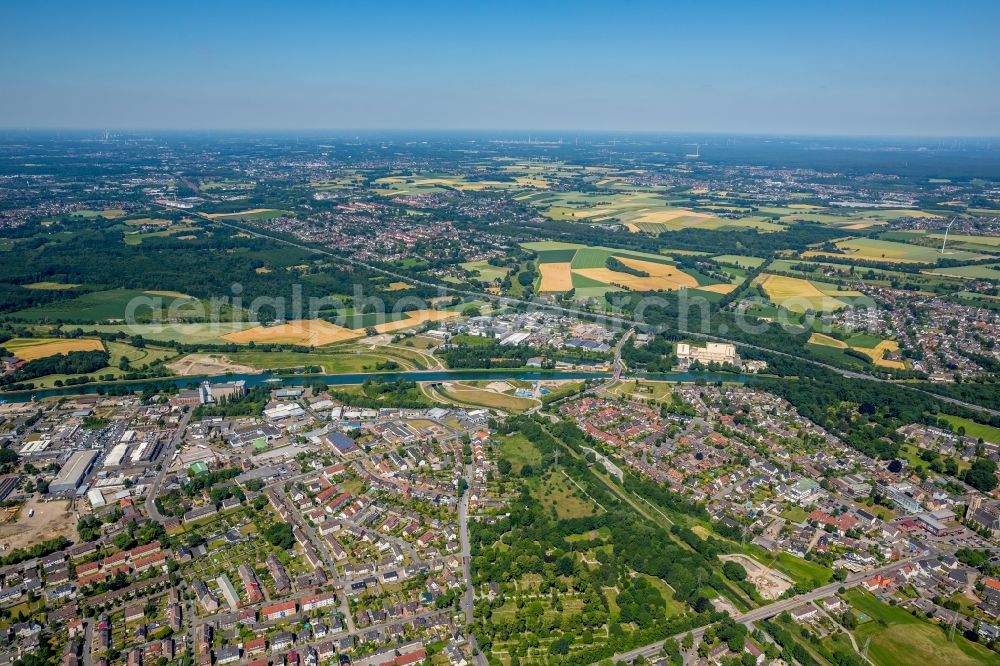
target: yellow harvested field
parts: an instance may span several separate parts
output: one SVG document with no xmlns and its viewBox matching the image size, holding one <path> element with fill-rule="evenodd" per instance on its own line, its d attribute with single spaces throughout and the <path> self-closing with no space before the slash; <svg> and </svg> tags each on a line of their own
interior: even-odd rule
<svg viewBox="0 0 1000 666">
<path fill-rule="evenodd" d="M 570 262 L 559 262 L 555 263 L 547 263 L 539 264 L 538 268 L 541 274 L 540 292 L 563 292 L 568 291 L 573 288 L 572 281 L 572 274 Z"/>
<path fill-rule="evenodd" d="M 385 289 L 385 291 L 395 291 L 411 289 L 413 285 L 400 281 L 389 283 L 389 285 Z"/>
<path fill-rule="evenodd" d="M 615 286 L 619 286 L 632 291 L 662 291 L 677 290 L 683 287 L 694 288 L 698 286 L 696 280 L 691 276 L 681 271 L 675 266 L 620 256 L 616 258 L 631 268 L 648 273 L 649 277 L 641 277 L 604 268 L 577 269 L 573 272 L 585 277 Z"/>
<path fill-rule="evenodd" d="M 809 338 L 808 343 L 841 349 L 845 349 L 849 346 L 845 342 L 824 334 L 818 333 L 813 333 Z"/>
<path fill-rule="evenodd" d="M 401 320 L 379 324 L 375 328 L 378 333 L 387 333 L 407 328 L 418 326 L 429 321 L 438 321 L 458 316 L 458 312 L 446 310 L 434 310 L 424 309 L 404 313 L 407 317 Z"/>
<path fill-rule="evenodd" d="M 832 311 L 845 307 L 846 303 L 830 296 L 825 295 L 817 287 L 807 280 L 771 274 L 764 274 L 755 279 L 755 284 L 760 284 L 772 302 L 793 312 L 803 312 L 807 310 L 824 311 Z"/>
<path fill-rule="evenodd" d="M 621 256 L 616 258 L 630 268 L 648 273 L 652 278 L 661 280 L 670 285 L 663 289 L 679 289 L 683 287 L 694 288 L 698 286 L 696 279 L 672 265 Z"/>
<path fill-rule="evenodd" d="M 265 274 L 270 273 L 273 271 L 269 268 L 265 267 L 259 267 L 255 269 L 255 273 L 258 274 Z"/>
<path fill-rule="evenodd" d="M 202 215 L 210 219 L 214 219 L 226 217 L 232 217 L 244 215 L 250 215 L 274 211 L 274 209 L 266 208 L 256 208 L 243 211 L 224 213 L 203 213 Z"/>
<path fill-rule="evenodd" d="M 67 290 L 76 288 L 80 286 L 80 284 L 62 283 L 47 281 L 42 281 L 23 285 L 21 285 L 28 289 L 41 290 Z"/>
<path fill-rule="evenodd" d="M 720 284 L 707 285 L 696 287 L 700 290 L 723 294 L 728 294 L 735 290 L 739 285 L 734 284 L 718 283 Z"/>
<path fill-rule="evenodd" d="M 543 189 L 549 187 L 549 182 L 543 178 L 528 176 L 515 176 L 515 182 L 519 185 Z"/>
<path fill-rule="evenodd" d="M 66 354 L 79 351 L 103 351 L 104 347 L 100 340 L 93 338 L 62 339 L 58 338 L 40 338 L 36 339 L 24 338 L 15 338 L 5 342 L 2 346 L 15 357 L 25 361 L 30 361 L 59 354 Z"/>
<path fill-rule="evenodd" d="M 882 367 L 897 369 L 904 369 L 905 365 L 902 361 L 887 360 L 883 358 L 883 354 L 887 352 L 895 352 L 899 350 L 899 343 L 893 340 L 884 340 L 873 348 L 867 348 L 855 347 L 856 351 L 863 353 L 870 357 L 875 365 Z"/>
<path fill-rule="evenodd" d="M 259 343 L 293 344 L 311 346 L 321 346 L 358 338 L 363 336 L 363 332 L 335 325 L 320 319 L 311 320 L 295 320 L 275 326 L 260 326 L 222 336 L 225 340 L 240 344 L 245 344 L 250 342 Z"/>
<path fill-rule="evenodd" d="M 817 210 L 822 207 L 814 205 L 806 204 L 790 204 L 786 207 L 791 209 L 806 210 Z"/>
<path fill-rule="evenodd" d="M 680 217 L 712 218 L 713 216 L 709 214 L 683 209 L 666 209 L 661 211 L 661 210 L 646 212 L 642 214 L 633 221 L 637 223 L 665 223 Z"/>
<path fill-rule="evenodd" d="M 869 222 L 861 222 L 845 225 L 839 228 L 853 230 L 867 229 L 875 224 L 874 220 Z"/>
<path fill-rule="evenodd" d="M 194 297 L 177 291 L 159 290 L 150 290 L 143 292 L 150 295 L 166 297 L 166 298 L 185 299 L 194 300 Z"/>
</svg>

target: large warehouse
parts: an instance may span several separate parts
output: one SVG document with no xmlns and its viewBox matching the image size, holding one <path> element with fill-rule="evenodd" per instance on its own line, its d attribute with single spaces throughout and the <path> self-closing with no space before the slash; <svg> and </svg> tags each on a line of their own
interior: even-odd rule
<svg viewBox="0 0 1000 666">
<path fill-rule="evenodd" d="M 99 450 L 86 450 L 73 453 L 49 487 L 49 493 L 56 494 L 68 491 L 75 491 L 89 472 L 99 453 Z"/>
</svg>

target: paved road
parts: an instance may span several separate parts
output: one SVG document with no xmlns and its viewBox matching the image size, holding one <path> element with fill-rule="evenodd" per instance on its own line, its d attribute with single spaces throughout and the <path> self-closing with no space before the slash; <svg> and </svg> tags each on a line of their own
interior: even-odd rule
<svg viewBox="0 0 1000 666">
<path fill-rule="evenodd" d="M 202 218 L 262 238 L 283 243 L 311 253 L 328 255 L 341 261 L 408 282 L 437 289 L 442 292 L 490 301 L 510 306 L 522 306 L 590 319 L 594 319 L 623 327 L 631 327 L 636 324 L 635 320 L 560 305 L 535 302 L 452 287 L 426 281 L 371 264 L 321 248 L 313 247 L 261 232 L 251 227 L 247 227 L 217 219 L 209 218 L 200 212 L 184 211 Z M 846 378 L 863 379 L 884 383 L 892 383 L 905 389 L 929 395 L 948 403 L 1000 417 L 1000 411 L 928 392 L 905 383 L 893 382 L 866 374 L 847 370 L 793 354 L 751 344 L 744 341 L 730 339 L 717 335 L 685 330 L 683 334 L 696 339 L 734 344 L 738 347 L 757 350 L 801 361 L 836 373 Z"/>
<path fill-rule="evenodd" d="M 174 453 L 181 441 L 194 409 L 188 409 L 182 416 L 174 433 L 171 437 L 163 452 L 159 471 L 154 478 L 150 485 L 146 495 L 145 506 L 147 514 L 151 519 L 161 523 L 167 519 L 161 514 L 156 505 L 155 500 Z"/>
<path fill-rule="evenodd" d="M 474 613 L 474 592 L 471 576 L 471 549 L 468 526 L 468 512 L 470 489 L 463 493 L 459 503 L 459 525 L 462 563 L 466 587 L 462 600 L 461 605 L 465 615 L 465 622 L 469 642 L 475 654 L 473 658 L 477 665 L 483 666 L 487 663 L 485 658 L 479 650 L 471 630 Z M 474 475 L 474 467 L 471 463 L 464 466 L 464 477 L 471 490 Z"/>
<path fill-rule="evenodd" d="M 95 618 L 85 618 L 85 629 L 82 652 L 82 666 L 93 666 L 93 627 L 95 623 Z"/>
<path fill-rule="evenodd" d="M 301 529 L 323 560 L 330 572 L 331 582 L 335 585 L 339 585 L 342 591 L 338 595 L 338 608 L 343 616 L 344 623 L 349 633 L 354 633 L 355 627 L 347 598 L 348 590 L 348 584 L 339 576 L 336 564 L 325 539 L 321 539 L 314 528 L 301 515 L 291 501 L 287 494 L 279 484 L 270 488 L 289 511 L 297 527 Z"/>
<path fill-rule="evenodd" d="M 834 582 L 797 596 L 780 600 L 738 615 L 734 619 L 743 624 L 748 624 L 773 617 L 807 603 L 819 600 L 835 594 L 841 586 L 848 588 L 856 586 L 866 579 L 878 574 L 893 570 L 918 558 L 907 558 L 870 571 L 852 574 L 842 582 Z M 615 663 L 620 662 L 633 663 L 640 655 L 648 658 L 658 655 L 665 641 L 660 641 L 616 655 L 612 658 Z M 709 625 L 691 631 L 697 643 Z M 689 632 L 684 632 L 673 637 L 679 640 Z"/>
</svg>

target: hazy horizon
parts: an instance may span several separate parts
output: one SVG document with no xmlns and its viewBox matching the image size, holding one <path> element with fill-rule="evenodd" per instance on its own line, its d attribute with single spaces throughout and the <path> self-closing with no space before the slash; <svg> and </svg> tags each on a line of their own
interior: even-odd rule
<svg viewBox="0 0 1000 666">
<path fill-rule="evenodd" d="M 440 131 L 716 134 L 873 137 L 982 138 L 1000 136 L 1000 45 L 991 32 L 1000 22 L 1000 6 L 994 3 L 840 3 L 834 7 L 775 1 L 761 5 L 715 2 L 710 13 L 698 6 L 637 2 L 620 5 L 512 2 L 499 6 L 456 6 L 445 3 L 382 3 L 376 8 L 347 5 L 281 5 L 260 2 L 176 3 L 165 9 L 110 1 L 95 7 L 60 0 L 8 6 L 9 37 L 0 46 L 0 56 L 13 65 L 0 71 L 0 127 L 42 129 L 109 129 L 147 131 Z"/>
</svg>

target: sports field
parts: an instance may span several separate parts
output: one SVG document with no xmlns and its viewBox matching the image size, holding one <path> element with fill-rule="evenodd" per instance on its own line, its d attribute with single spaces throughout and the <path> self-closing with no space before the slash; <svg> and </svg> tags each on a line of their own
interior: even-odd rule
<svg viewBox="0 0 1000 666">
<path fill-rule="evenodd" d="M 362 337 L 364 332 L 334 325 L 321 319 L 295 320 L 273 326 L 259 326 L 221 336 L 225 340 L 240 344 L 246 344 L 250 342 L 259 343 L 291 344 L 307 346 L 320 346 Z"/>
<path fill-rule="evenodd" d="M 30 361 L 56 355 L 79 351 L 104 351 L 104 346 L 100 340 L 92 338 L 76 338 L 72 339 L 52 338 L 14 338 L 5 342 L 1 346 L 14 356 L 25 361 Z"/>
<path fill-rule="evenodd" d="M 810 281 L 803 279 L 764 273 L 756 278 L 754 282 L 762 287 L 770 300 L 774 303 L 790 311 L 800 313 L 810 310 L 828 312 L 844 308 L 848 303 L 826 294 Z M 852 292 L 846 292 L 849 296 Z"/>
</svg>

